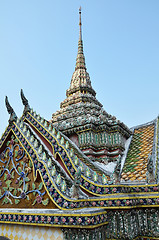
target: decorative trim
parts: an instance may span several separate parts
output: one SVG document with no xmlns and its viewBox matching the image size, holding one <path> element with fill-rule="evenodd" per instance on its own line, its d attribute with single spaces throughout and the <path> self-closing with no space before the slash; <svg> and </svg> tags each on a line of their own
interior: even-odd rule
<svg viewBox="0 0 159 240">
<path fill-rule="evenodd" d="M 144 191 L 150 192 L 148 193 L 159 191 L 155 189 L 157 188 L 155 187 L 159 187 L 159 185 L 155 184 L 146 185 L 137 185 L 129 186 L 125 184 L 117 185 L 104 185 L 97 183 L 96 183 L 82 175 L 83 181 L 82 179 L 83 182 L 87 181 L 89 185 L 85 186 L 81 184 L 81 187 L 85 190 L 96 196 L 102 196 L 100 195 L 106 196 L 109 194 L 115 194 L 113 193 L 119 194 L 124 193 L 122 194 L 129 193 L 129 194 L 140 193 L 141 191 L 142 195 Z M 77 166 L 75 166 L 72 160 L 72 158 L 68 152 L 63 146 L 59 144 L 59 142 L 55 136 L 51 135 L 47 129 L 45 127 L 45 131 L 49 134 L 47 137 L 43 134 L 43 131 L 44 127 L 38 121 L 38 123 L 42 128 L 41 132 L 27 117 L 27 119 L 36 129 L 50 144 L 52 147 L 55 155 L 57 150 L 55 150 L 53 145 L 49 139 L 49 136 L 53 137 L 55 140 L 57 145 L 64 150 L 67 156 L 67 160 L 66 162 L 66 157 L 62 156 L 61 155 L 61 159 L 64 165 L 68 171 L 71 177 L 74 179 L 74 175 L 76 170 L 77 172 Z M 36 118 L 35 118 L 29 113 L 30 116 L 36 121 L 37 121 Z M 98 193 L 97 188 L 101 188 L 101 191 L 99 192 Z M 70 171 L 70 169 L 74 169 L 75 171 L 73 172 Z M 69 161 L 69 168 L 68 165 L 68 159 Z M 92 190 L 93 187 L 92 186 L 96 187 L 93 189 Z M 61 154 L 58 151 L 59 155 Z M 116 192 L 113 191 L 116 189 Z"/>
<path fill-rule="evenodd" d="M 91 209 L 90 208 L 90 213 L 75 213 L 73 212 L 69 213 L 65 211 L 63 213 L 63 211 L 59 213 L 56 210 L 55 213 L 51 213 L 51 210 L 49 211 L 50 213 L 45 212 L 45 210 L 44 210 L 40 212 L 38 208 L 37 210 L 36 208 L 34 212 L 28 211 L 27 213 L 27 209 L 23 209 L 18 211 L 13 211 L 13 209 L 9 209 L 11 210 L 10 212 L 8 208 L 8 212 L 0 210 L 0 223 L 21 224 L 43 226 L 55 227 L 74 228 L 86 228 L 90 229 L 94 228 L 108 224 L 107 219 L 107 212 L 105 211 L 91 211 Z"/>
</svg>

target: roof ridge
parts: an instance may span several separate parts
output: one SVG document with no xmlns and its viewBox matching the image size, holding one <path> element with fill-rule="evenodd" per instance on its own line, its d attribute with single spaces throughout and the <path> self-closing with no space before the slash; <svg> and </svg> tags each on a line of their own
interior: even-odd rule
<svg viewBox="0 0 159 240">
<path fill-rule="evenodd" d="M 146 123 L 134 126 L 129 129 L 133 131 L 136 129 L 148 126 L 149 125 L 154 124 L 157 118 L 155 118 L 155 119 Z"/>
</svg>

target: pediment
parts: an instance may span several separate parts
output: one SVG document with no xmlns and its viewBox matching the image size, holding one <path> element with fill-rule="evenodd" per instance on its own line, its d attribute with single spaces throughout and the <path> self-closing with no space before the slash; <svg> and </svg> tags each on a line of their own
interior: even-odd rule
<svg viewBox="0 0 159 240">
<path fill-rule="evenodd" d="M 0 159 L 0 196 L 1 208 L 11 207 L 14 208 L 39 208 L 41 205 L 44 209 L 46 207 L 55 208 L 55 205 L 51 202 L 44 185 L 43 181 L 38 171 L 35 175 L 34 165 L 32 160 L 25 149 L 23 147 L 19 140 L 14 133 L 14 132 L 11 128 L 6 139 L 3 143 L 1 148 Z"/>
</svg>

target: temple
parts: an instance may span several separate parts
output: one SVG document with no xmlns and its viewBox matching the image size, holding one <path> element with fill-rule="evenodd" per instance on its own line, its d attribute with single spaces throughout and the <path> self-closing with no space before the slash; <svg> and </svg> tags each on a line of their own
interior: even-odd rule
<svg viewBox="0 0 159 240">
<path fill-rule="evenodd" d="M 130 129 L 122 122 L 109 114 L 104 110 L 102 104 L 96 99 L 96 93 L 91 84 L 91 80 L 87 71 L 83 49 L 81 10 L 79 8 L 79 37 L 76 64 L 69 88 L 66 92 L 66 99 L 60 103 L 60 109 L 52 114 L 52 120 L 47 120 L 30 107 L 29 103 L 22 89 L 20 96 L 25 109 L 19 119 L 6 96 L 5 103 L 9 116 L 8 125 L 0 140 L 0 238 L 19 240 L 44 239 L 67 240 L 71 239 L 78 240 L 85 240 L 138 239 L 142 240 L 159 239 L 159 161 L 158 156 L 159 138 L 159 121 L 158 117 L 150 122 Z"/>
</svg>

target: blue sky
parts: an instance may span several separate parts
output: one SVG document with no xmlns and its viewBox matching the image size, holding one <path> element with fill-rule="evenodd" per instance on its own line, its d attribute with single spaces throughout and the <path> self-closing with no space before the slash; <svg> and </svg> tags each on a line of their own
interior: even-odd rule
<svg viewBox="0 0 159 240">
<path fill-rule="evenodd" d="M 23 88 L 25 94 L 29 101 L 30 105 L 38 113 L 47 119 L 51 119 L 52 113 L 59 109 L 60 103 L 65 97 L 65 92 L 69 86 L 72 74 L 74 70 L 77 52 L 78 38 L 79 34 L 78 29 L 78 9 L 81 4 L 82 10 L 82 26 L 84 47 L 87 69 L 90 75 L 93 87 L 97 93 L 97 98 L 103 105 L 106 111 L 115 116 L 130 127 L 150 121 L 156 118 L 159 113 L 159 43 L 159 13 L 158 15 L 159 4 L 159 0 L 135 0 L 131 1 L 125 0 L 86 0 L 60 0 L 56 1 L 52 0 L 29 0 L 25 1 L 17 0 L 2 0 L 0 3 L 0 136 L 8 125 L 9 116 L 6 110 L 4 103 L 6 94 L 18 117 L 22 115 L 23 107 L 20 98 L 20 89 Z"/>
</svg>

